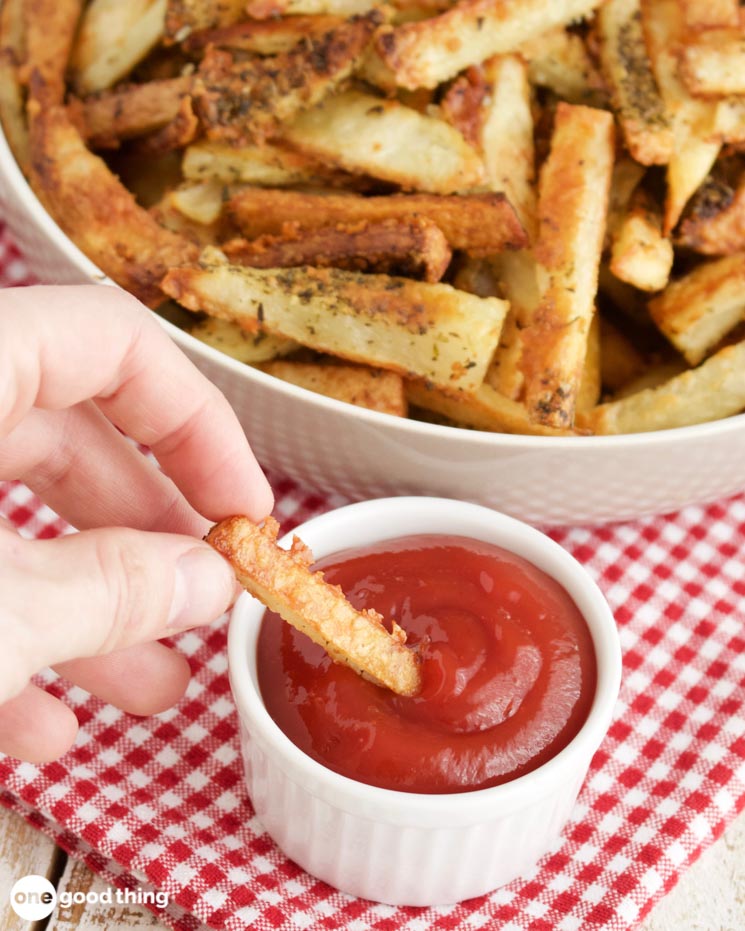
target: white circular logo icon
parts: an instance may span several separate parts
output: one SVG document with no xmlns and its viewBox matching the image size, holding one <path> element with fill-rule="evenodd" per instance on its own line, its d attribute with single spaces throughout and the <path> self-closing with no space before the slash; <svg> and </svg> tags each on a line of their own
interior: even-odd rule
<svg viewBox="0 0 745 931">
<path fill-rule="evenodd" d="M 57 897 L 55 888 L 50 881 L 41 875 L 30 874 L 19 879 L 13 886 L 10 893 L 10 904 L 16 914 L 22 919 L 30 921 L 35 921 L 43 919 L 49 916 L 55 908 Z"/>
</svg>

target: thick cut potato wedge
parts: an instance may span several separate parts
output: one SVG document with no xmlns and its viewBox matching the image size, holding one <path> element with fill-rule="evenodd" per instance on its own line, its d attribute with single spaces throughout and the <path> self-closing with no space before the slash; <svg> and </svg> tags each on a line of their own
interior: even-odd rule
<svg viewBox="0 0 745 931">
<path fill-rule="evenodd" d="M 587 415 L 583 423 L 596 433 L 603 434 L 637 433 L 675 428 L 723 418 L 738 413 L 745 408 L 745 341 L 723 348 L 697 368 L 689 370 L 654 388 L 649 388 L 619 400 L 600 405 Z"/>
<path fill-rule="evenodd" d="M 402 376 L 393 372 L 357 366 L 315 363 L 305 363 L 283 360 L 276 360 L 260 365 L 262 371 L 300 387 L 354 405 L 400 417 L 406 416 L 407 405 Z"/>
<path fill-rule="evenodd" d="M 291 51 L 267 58 L 245 58 L 244 54 L 209 47 L 201 63 L 194 83 L 195 106 L 209 138 L 237 145 L 261 141 L 277 133 L 279 126 L 304 111 L 299 120 L 308 119 L 308 108 L 312 108 L 352 74 L 382 17 L 377 10 L 364 16 L 350 19 L 339 26 L 317 36 L 311 36 Z"/>
<path fill-rule="evenodd" d="M 653 292 L 662 290 L 668 282 L 674 258 L 672 241 L 662 233 L 663 218 L 661 208 L 645 190 L 639 188 L 633 196 L 627 212 L 613 233 L 612 240 L 610 268 L 615 276 L 641 290 Z"/>
<path fill-rule="evenodd" d="M 365 221 L 355 224 L 340 224 L 309 230 L 288 223 L 281 236 L 264 235 L 255 240 L 235 239 L 223 244 L 222 249 L 231 262 L 258 268 L 273 268 L 309 265 L 317 267 L 332 267 L 417 278 L 430 282 L 439 282 L 448 266 L 452 253 L 442 232 L 431 221 L 421 217 L 405 219 L 391 219 L 373 222 Z"/>
<path fill-rule="evenodd" d="M 111 172 L 104 162 L 88 150 L 63 108 L 59 106 L 41 109 L 36 101 L 30 106 L 31 178 L 32 186 L 46 208 L 64 231 L 103 271 L 149 306 L 156 307 L 165 300 L 158 284 L 169 267 L 194 260 L 198 251 L 195 245 L 182 237 L 160 226 L 150 214 L 136 203 L 134 197 Z"/>
<path fill-rule="evenodd" d="M 390 633 L 385 627 L 382 616 L 372 610 L 358 611 L 348 602 L 340 588 L 326 583 L 321 572 L 311 572 L 312 553 L 296 536 L 290 550 L 284 550 L 276 545 L 279 524 L 269 517 L 260 528 L 245 517 L 231 517 L 212 528 L 205 539 L 230 562 L 241 585 L 268 607 L 324 648 L 335 662 L 342 663 L 376 684 L 402 695 L 414 695 L 422 687 L 418 655 L 405 646 L 406 633 L 393 621 Z"/>
<path fill-rule="evenodd" d="M 649 311 L 655 323 L 691 365 L 695 365 L 735 327 L 745 315 L 745 253 L 705 263 L 682 278 L 670 284 L 663 293 L 650 302 Z"/>
<path fill-rule="evenodd" d="M 405 188 L 444 194 L 467 190 L 479 184 L 483 178 L 483 164 L 478 155 L 457 130 L 443 121 L 420 113 L 393 100 L 388 100 L 355 90 L 348 90 L 326 100 L 317 107 L 302 114 L 282 130 L 281 137 L 298 150 L 319 160 L 352 172 L 365 174 L 397 184 Z"/>
<path fill-rule="evenodd" d="M 570 22 L 588 14 L 600 4 L 601 0 L 527 0 L 517 3 L 506 0 L 461 0 L 450 9 L 433 18 L 382 29 L 376 42 L 377 51 L 384 63 L 394 72 L 396 83 L 404 88 L 432 87 L 452 77 L 465 68 L 477 64 L 494 55 L 515 51 L 521 44 L 552 27 Z"/>
<path fill-rule="evenodd" d="M 242 183 L 267 187 L 312 184 L 319 185 L 328 181 L 333 174 L 318 162 L 292 150 L 268 143 L 238 147 L 223 143 L 201 140 L 185 148 L 182 164 L 183 177 L 189 180 L 214 180 L 229 184 Z"/>
<path fill-rule="evenodd" d="M 690 92 L 698 96 L 707 96 L 741 95 L 745 94 L 745 26 L 728 30 L 714 29 L 701 33 L 694 41 L 688 40 L 681 50 L 681 74 Z"/>
<path fill-rule="evenodd" d="M 588 334 L 594 310 L 614 153 L 613 120 L 608 112 L 562 103 L 558 105 L 550 155 L 542 168 L 539 186 L 539 232 L 535 250 L 541 298 L 522 335 L 524 348 L 522 366 L 525 377 L 525 401 L 532 419 L 549 427 L 572 428 L 576 403 L 586 351 Z"/>
<path fill-rule="evenodd" d="M 206 317 L 195 322 L 189 329 L 191 335 L 208 345 L 225 353 L 240 362 L 257 365 L 287 354 L 297 349 L 299 345 L 295 341 L 289 340 L 260 331 L 256 332 L 248 332 L 234 323 L 212 317 Z"/>
<path fill-rule="evenodd" d="M 351 193 L 313 194 L 295 191 L 247 189 L 235 194 L 229 201 L 228 211 L 247 238 L 254 238 L 263 234 L 281 234 L 284 224 L 295 223 L 306 230 L 341 223 L 376 222 L 389 219 L 405 220 L 412 217 L 426 218 L 439 227 L 452 248 L 463 250 L 476 257 L 490 256 L 507 249 L 522 248 L 527 245 L 527 237 L 512 207 L 503 194 L 481 194 L 458 196 L 443 196 L 427 194 L 405 194 L 385 196 L 361 197 Z"/>
<path fill-rule="evenodd" d="M 171 269 L 162 283 L 163 290 L 189 310 L 199 310 L 237 323 L 247 329 L 258 328 L 292 339 L 319 351 L 408 375 L 415 375 L 450 390 L 475 389 L 481 382 L 496 346 L 507 304 L 495 298 L 482 299 L 441 284 L 431 284 L 379 275 L 365 275 L 333 269 L 298 268 L 265 270 L 222 264 L 209 264 L 203 259 L 201 265 Z"/>
<path fill-rule="evenodd" d="M 155 46 L 163 36 L 166 0 L 92 0 L 85 9 L 77 34 L 70 64 L 74 87 L 80 95 L 109 88 L 128 74 Z M 49 22 L 45 23 L 48 36 L 55 33 Z"/>
<path fill-rule="evenodd" d="M 610 0 L 599 8 L 597 15 L 597 30 L 600 43 L 600 56 L 605 76 L 611 88 L 614 108 L 628 149 L 635 160 L 645 165 L 666 164 L 673 153 L 674 143 L 671 115 L 663 103 L 651 67 L 641 26 L 641 8 L 639 0 Z"/>
</svg>

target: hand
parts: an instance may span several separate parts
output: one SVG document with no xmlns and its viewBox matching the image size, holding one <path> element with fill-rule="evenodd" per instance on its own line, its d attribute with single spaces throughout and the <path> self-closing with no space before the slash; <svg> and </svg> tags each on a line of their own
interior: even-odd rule
<svg viewBox="0 0 745 931">
<path fill-rule="evenodd" d="M 64 677 L 134 714 L 150 714 L 166 709 L 182 695 L 190 676 L 187 661 L 155 640 L 215 619 L 230 605 L 235 586 L 229 565 L 200 539 L 214 521 L 239 512 L 260 520 L 272 510 L 272 493 L 226 400 L 189 362 L 154 319 L 134 298 L 111 286 L 76 286 L 0 290 L 0 479 L 20 479 L 82 533 L 44 541 L 26 541 L 5 523 L 0 523 L 0 751 L 39 763 L 64 754 L 76 737 L 78 720 L 66 705 L 28 681 L 38 670 L 51 665 Z M 163 471 L 142 456 L 117 428 L 152 449 Z"/>
</svg>

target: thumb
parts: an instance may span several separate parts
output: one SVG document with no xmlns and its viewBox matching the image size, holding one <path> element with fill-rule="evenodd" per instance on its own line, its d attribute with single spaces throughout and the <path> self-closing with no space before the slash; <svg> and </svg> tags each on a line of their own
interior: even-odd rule
<svg viewBox="0 0 745 931">
<path fill-rule="evenodd" d="M 95 529 L 53 540 L 27 541 L 3 528 L 0 532 L 0 644 L 0 702 L 18 693 L 38 669 L 76 658 L 96 655 L 158 638 L 216 619 L 227 609 L 233 599 L 235 582 L 230 565 L 207 544 L 189 537 L 122 529 Z"/>
</svg>

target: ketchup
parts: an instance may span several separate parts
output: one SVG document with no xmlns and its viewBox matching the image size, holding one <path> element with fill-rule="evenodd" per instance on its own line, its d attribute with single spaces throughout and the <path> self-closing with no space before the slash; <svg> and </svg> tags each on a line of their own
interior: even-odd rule
<svg viewBox="0 0 745 931">
<path fill-rule="evenodd" d="M 373 608 L 406 630 L 408 644 L 421 652 L 422 688 L 418 695 L 404 698 L 367 681 L 348 668 L 334 663 L 322 648 L 269 611 L 264 617 L 258 641 L 259 686 L 268 712 L 287 736 L 305 753 L 332 770 L 359 781 L 389 789 L 425 793 L 450 793 L 484 788 L 506 782 L 538 767 L 565 747 L 585 722 L 594 696 L 596 679 L 595 654 L 588 626 L 565 590 L 545 573 L 518 556 L 490 544 L 456 536 L 418 535 L 387 541 L 368 548 L 342 551 L 318 563 L 328 582 L 340 585 L 355 608 Z"/>
</svg>

